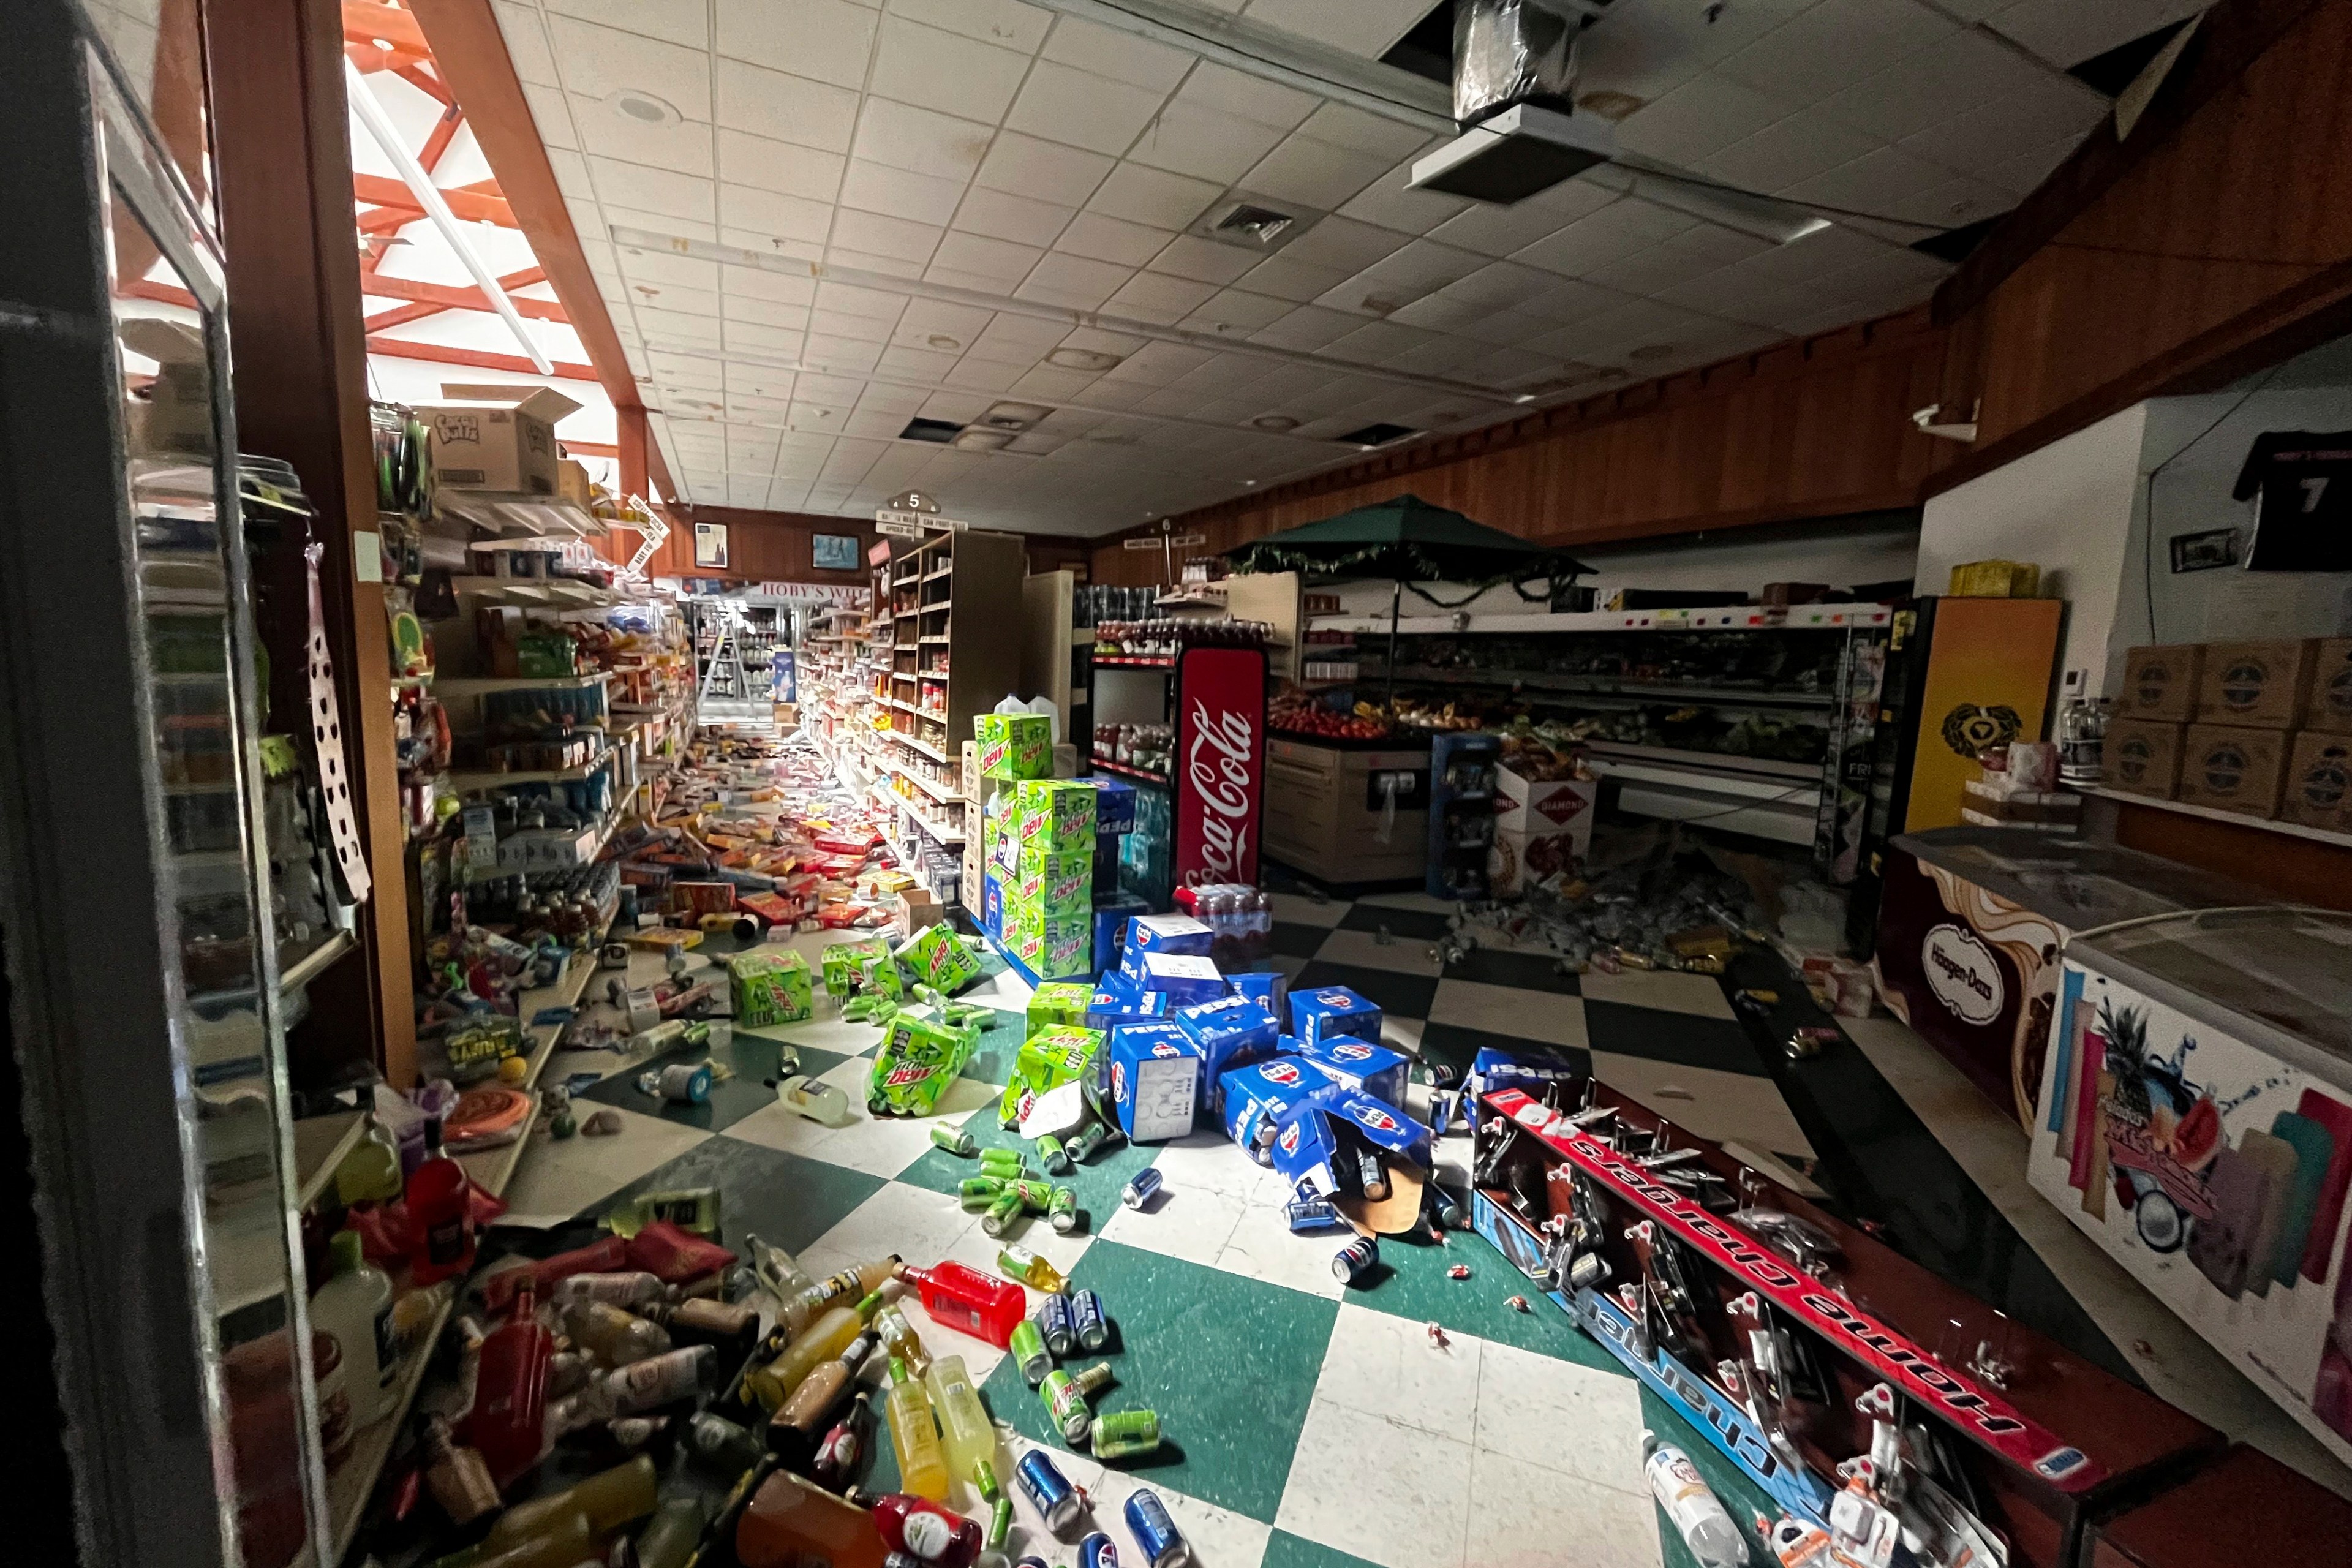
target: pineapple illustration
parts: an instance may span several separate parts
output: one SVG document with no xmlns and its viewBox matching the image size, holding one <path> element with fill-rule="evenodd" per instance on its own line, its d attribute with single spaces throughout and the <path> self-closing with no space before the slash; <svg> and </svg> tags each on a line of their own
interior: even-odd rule
<svg viewBox="0 0 2352 1568">
<path fill-rule="evenodd" d="M 2117 1009 L 2105 999 L 2099 1005 L 2098 1027 L 2106 1043 L 2103 1065 L 2115 1078 L 2114 1098 L 2116 1109 L 2139 1120 L 2145 1125 L 2151 1109 L 2146 1077 L 2147 1042 L 2146 1012 L 2141 1008 L 2128 1005 Z"/>
</svg>

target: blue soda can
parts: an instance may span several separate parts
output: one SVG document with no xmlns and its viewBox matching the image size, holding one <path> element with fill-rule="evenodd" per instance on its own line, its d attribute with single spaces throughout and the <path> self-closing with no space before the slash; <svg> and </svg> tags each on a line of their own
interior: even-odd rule
<svg viewBox="0 0 2352 1568">
<path fill-rule="evenodd" d="M 1058 1535 L 1075 1522 L 1084 1504 L 1077 1491 L 1044 1449 L 1033 1449 L 1018 1462 L 1013 1472 L 1016 1484 L 1051 1531 Z"/>
<path fill-rule="evenodd" d="M 1339 1252 L 1333 1259 L 1332 1272 L 1343 1284 L 1352 1286 L 1360 1283 L 1379 1260 L 1376 1242 L 1370 1237 L 1360 1237 Z"/>
<path fill-rule="evenodd" d="M 1467 1221 L 1461 1205 L 1443 1185 L 1433 1180 L 1426 1188 L 1429 1208 L 1434 1223 L 1439 1228 L 1449 1230 L 1465 1228 Z"/>
<path fill-rule="evenodd" d="M 1163 1179 L 1156 1165 L 1141 1169 L 1126 1185 L 1122 1194 L 1122 1200 L 1127 1207 L 1140 1209 L 1148 1203 L 1153 1194 L 1161 1189 Z"/>
<path fill-rule="evenodd" d="M 1033 1317 L 1043 1337 L 1047 1350 L 1057 1360 L 1068 1357 L 1076 1345 L 1071 1302 L 1068 1297 L 1059 1292 L 1045 1297 Z"/>
<path fill-rule="evenodd" d="M 1107 1535 L 1100 1531 L 1092 1531 L 1083 1538 L 1079 1545 L 1079 1568 L 1118 1568 L 1118 1557 L 1114 1544 Z"/>
<path fill-rule="evenodd" d="M 1100 1296 L 1091 1289 L 1080 1289 L 1071 1300 L 1069 1307 L 1072 1331 L 1079 1346 L 1088 1352 L 1101 1352 L 1108 1342 L 1108 1324 Z"/>
<path fill-rule="evenodd" d="M 1130 1495 L 1122 1510 L 1128 1527 L 1144 1560 L 1145 1568 L 1182 1568 L 1190 1561 L 1188 1545 L 1157 1493 L 1141 1488 Z"/>
<path fill-rule="evenodd" d="M 1327 1198 L 1311 1194 L 1302 1194 L 1284 1207 L 1290 1229 L 1295 1233 L 1336 1227 L 1346 1223 L 1336 1208 Z"/>
<path fill-rule="evenodd" d="M 1451 1128 L 1459 1099 L 1457 1095 L 1444 1091 L 1434 1091 L 1430 1098 L 1430 1129 L 1433 1139 L 1444 1137 Z"/>
</svg>

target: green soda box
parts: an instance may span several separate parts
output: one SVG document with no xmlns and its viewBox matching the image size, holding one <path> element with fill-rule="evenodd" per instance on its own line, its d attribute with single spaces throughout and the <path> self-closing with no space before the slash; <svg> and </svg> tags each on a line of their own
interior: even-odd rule
<svg viewBox="0 0 2352 1568">
<path fill-rule="evenodd" d="M 821 959 L 824 986 L 828 994 L 837 998 L 846 997 L 864 981 L 866 964 L 877 958 L 888 958 L 887 944 L 877 936 L 834 943 L 822 951 Z"/>
<path fill-rule="evenodd" d="M 1093 847 L 1098 793 L 1093 784 L 1078 781 L 1029 779 L 1016 787 L 1013 832 L 1018 854 L 1066 852 Z"/>
<path fill-rule="evenodd" d="M 732 981 L 732 999 L 737 1026 L 754 1027 L 807 1020 L 813 1016 L 812 979 L 806 957 L 792 950 L 761 948 L 731 955 L 726 960 Z"/>
<path fill-rule="evenodd" d="M 1088 1011 L 1093 991 L 1091 984 L 1055 982 L 1036 987 L 1026 1010 L 1025 1037 L 1034 1037 L 1043 1031 L 1059 1026 L 1082 1026 Z"/>
<path fill-rule="evenodd" d="M 898 958 L 919 982 L 950 994 L 977 978 L 981 972 L 980 961 L 944 921 L 925 928 L 904 947 Z"/>
<path fill-rule="evenodd" d="M 1085 913 L 1075 917 L 1047 917 L 1037 911 L 1021 909 L 1007 902 L 1004 942 L 1017 958 L 1041 980 L 1048 981 L 1091 975 L 1092 921 Z"/>
<path fill-rule="evenodd" d="M 1013 1117 L 1025 1099 L 1091 1075 L 1104 1038 L 1101 1031 L 1065 1024 L 1032 1033 L 1018 1050 L 1011 1079 L 999 1106 L 1001 1117 Z"/>
<path fill-rule="evenodd" d="M 1005 888 L 1007 908 L 1017 904 L 1036 909 L 1048 917 L 1088 917 L 1092 909 L 1094 867 L 1092 847 L 1078 850 L 1053 851 L 1031 848 L 1023 851 L 1013 875 Z"/>
<path fill-rule="evenodd" d="M 913 1116 L 929 1115 L 977 1047 L 979 1030 L 972 1026 L 955 1027 L 902 1012 L 891 1020 L 877 1050 L 867 1091 L 868 1107 L 883 1113 Z"/>
<path fill-rule="evenodd" d="M 1052 771 L 1051 718 L 1042 714 L 982 713 L 975 716 L 975 732 L 982 776 L 1025 781 L 1048 777 Z"/>
</svg>

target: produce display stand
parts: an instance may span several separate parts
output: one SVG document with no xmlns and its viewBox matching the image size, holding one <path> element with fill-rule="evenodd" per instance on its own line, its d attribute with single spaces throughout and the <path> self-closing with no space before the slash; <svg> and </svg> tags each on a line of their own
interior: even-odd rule
<svg viewBox="0 0 2352 1568">
<path fill-rule="evenodd" d="M 2220 1434 L 1988 1307 L 1634 1102 L 1570 1072 L 1549 1087 L 1559 1104 L 1591 1107 L 1596 1116 L 1559 1111 L 1514 1088 L 1484 1096 L 1474 1177 L 1473 1220 L 1477 1231 L 1799 1522 L 1824 1525 L 1844 1489 L 1838 1466 L 1874 1450 L 1874 1405 L 1905 1431 L 1902 1487 L 1922 1511 L 1939 1495 L 2005 1542 L 2008 1563 L 2025 1568 L 2073 1568 L 2094 1521 L 2137 1504 L 2224 1445 Z M 1811 1233 L 1811 1253 L 1789 1243 L 1790 1224 Z M 1759 1374 L 1759 1340 L 1778 1364 Z"/>
</svg>

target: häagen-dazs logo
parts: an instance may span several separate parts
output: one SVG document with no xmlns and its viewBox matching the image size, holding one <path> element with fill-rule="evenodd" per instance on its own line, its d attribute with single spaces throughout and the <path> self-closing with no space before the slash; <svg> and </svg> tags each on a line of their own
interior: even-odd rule
<svg viewBox="0 0 2352 1568">
<path fill-rule="evenodd" d="M 1947 1009 L 1964 1022 L 1980 1026 L 1993 1023 L 2002 1013 L 2006 986 L 1995 954 L 1974 931 L 1948 922 L 1929 929 L 1921 948 L 1922 965 L 1931 991 Z"/>
</svg>

